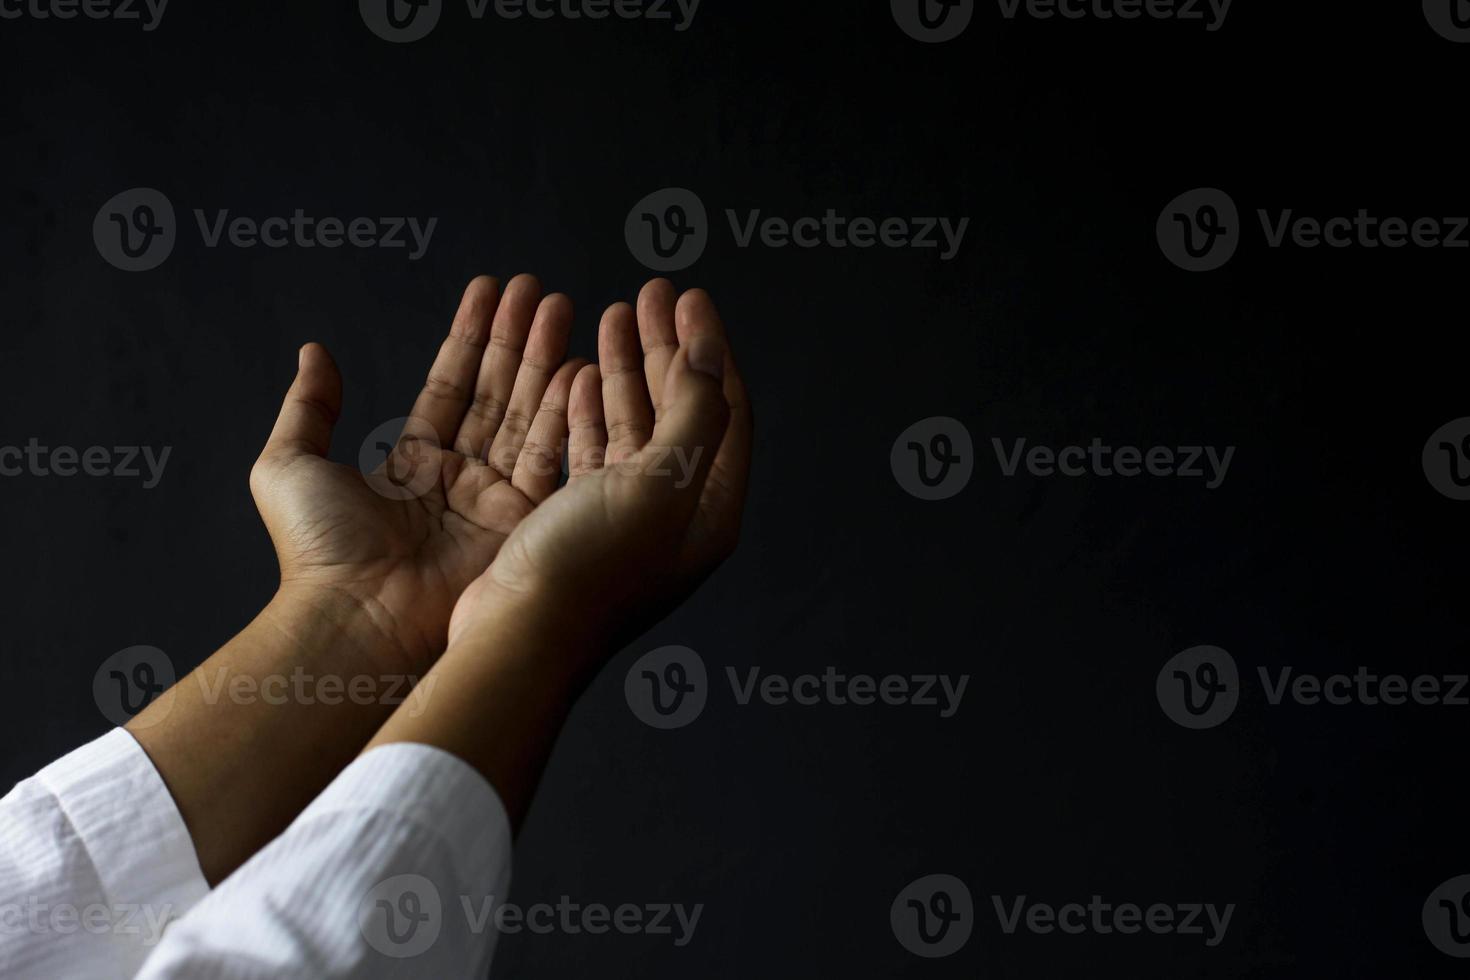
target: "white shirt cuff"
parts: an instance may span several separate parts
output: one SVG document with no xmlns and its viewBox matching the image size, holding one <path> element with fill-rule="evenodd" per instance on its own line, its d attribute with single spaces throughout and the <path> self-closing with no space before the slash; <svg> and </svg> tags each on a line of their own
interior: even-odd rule
<svg viewBox="0 0 1470 980">
<path fill-rule="evenodd" d="M 467 898 L 504 895 L 509 883 L 512 849 L 511 825 L 498 795 L 478 772 L 448 752 L 418 744 L 400 743 L 377 748 L 359 757 L 275 840 L 224 881 L 193 912 L 171 928 L 138 975 L 140 980 L 255 980 L 484 976 L 496 942 L 494 926 L 466 915 Z"/>
<path fill-rule="evenodd" d="M 140 906 L 155 912 L 160 922 L 179 918 L 207 895 L 210 889 L 201 871 L 193 842 L 174 801 L 153 763 L 127 730 L 117 728 L 66 755 L 37 773 L 37 780 L 55 797 L 93 864 L 109 904 L 116 906 Z"/>
<path fill-rule="evenodd" d="M 481 866 L 490 858 L 502 859 L 510 850 L 512 838 L 508 815 L 497 793 L 479 772 L 450 752 L 418 743 L 391 743 L 363 753 L 337 777 L 297 819 L 303 823 L 341 810 L 380 811 L 435 832 L 458 856 L 473 866 Z"/>
</svg>

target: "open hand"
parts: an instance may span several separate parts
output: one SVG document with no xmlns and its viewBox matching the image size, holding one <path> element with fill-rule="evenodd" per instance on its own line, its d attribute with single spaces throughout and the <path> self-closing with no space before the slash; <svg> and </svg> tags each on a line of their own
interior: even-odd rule
<svg viewBox="0 0 1470 980">
<path fill-rule="evenodd" d="M 598 349 L 600 365 L 579 368 L 569 398 L 568 483 L 514 529 L 489 570 L 467 589 L 454 610 L 450 639 L 466 634 L 507 595 L 543 603 L 552 596 L 589 628 L 612 640 L 629 637 L 683 598 L 736 547 L 750 464 L 753 426 L 748 399 L 713 303 L 704 291 L 691 291 L 678 298 L 667 280 L 654 280 L 642 290 L 636 311 L 625 303 L 610 307 L 600 324 Z"/>
<path fill-rule="evenodd" d="M 301 349 L 298 373 L 268 441 L 251 474 L 251 489 L 279 556 L 283 590 L 330 594 L 338 607 L 344 595 L 381 629 L 392 653 L 408 667 L 426 667 L 445 646 L 451 609 L 463 590 L 484 571 L 515 527 L 555 490 L 560 478 L 568 402 L 580 362 L 564 363 L 572 315 L 571 301 L 556 293 L 543 299 L 536 279 L 520 275 L 501 294 L 497 280 L 483 276 L 471 282 L 399 440 L 380 469 L 369 476 L 325 459 L 342 402 L 342 381 L 326 349 L 313 343 Z"/>
</svg>

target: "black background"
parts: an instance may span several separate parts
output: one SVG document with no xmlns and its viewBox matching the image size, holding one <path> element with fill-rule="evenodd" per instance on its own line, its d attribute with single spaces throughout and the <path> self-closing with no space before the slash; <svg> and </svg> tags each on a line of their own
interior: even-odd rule
<svg viewBox="0 0 1470 980">
<path fill-rule="evenodd" d="M 7 784 L 107 728 L 90 696 L 93 671 L 114 650 L 152 643 L 188 670 L 243 625 L 273 592 L 275 565 L 245 484 L 304 340 L 325 342 L 343 367 L 348 397 L 333 456 L 350 463 L 369 429 L 406 411 L 470 276 L 531 271 L 578 303 L 573 352 L 592 355 L 597 314 L 649 278 L 622 241 L 628 208 L 665 185 L 696 189 L 715 219 L 709 250 L 676 284 L 709 288 L 720 304 L 758 409 L 759 448 L 742 549 L 687 606 L 611 663 L 571 718 L 517 848 L 513 900 L 705 904 L 691 945 L 656 936 L 507 936 L 493 976 L 1441 976 L 1459 968 L 1424 939 L 1419 908 L 1436 884 L 1470 869 L 1458 800 L 1465 708 L 1267 705 L 1254 671 L 1445 673 L 1463 669 L 1466 616 L 1457 585 L 1468 511 L 1428 486 L 1418 456 L 1430 432 L 1466 411 L 1463 251 L 1266 248 L 1254 209 L 1414 217 L 1465 214 L 1462 90 L 1470 49 L 1439 38 L 1412 2 L 1375 9 L 1237 2 L 1218 33 L 1197 23 L 1005 20 L 986 3 L 961 39 L 929 47 L 902 34 L 885 4 L 704 0 L 690 31 L 640 21 L 472 21 L 455 1 L 427 40 L 391 46 L 367 31 L 354 5 L 173 1 L 155 33 L 130 23 L 0 21 L 4 148 L 0 185 L 0 445 L 172 445 L 164 482 L 26 476 L 0 480 L 7 641 L 3 664 Z M 756 664 L 768 671 L 971 674 L 957 717 L 918 707 L 736 707 L 723 676 Z M 724 208 L 797 218 L 834 208 L 847 215 L 971 217 L 963 251 L 947 264 L 932 251 L 736 248 Z M 1098 436 L 1113 444 L 1237 446 L 1220 490 L 1195 480 L 1001 477 L 990 437 L 1061 446 Z M 1225 942 L 1209 950 L 1199 937 L 1002 934 L 989 895 L 1038 900 L 1237 903 Z M 321 216 L 438 216 L 430 251 L 203 248 L 191 209 L 264 217 L 302 209 Z M 717 677 L 709 708 L 690 728 L 655 732 L 628 712 L 621 683 L 632 656 L 668 642 L 694 646 Z M 1222 271 L 1188 275 L 1160 254 L 1153 225 L 1166 201 L 1198 185 L 1228 190 L 1249 226 L 1239 253 Z M 1171 654 L 1204 642 L 1229 649 L 1249 679 L 1234 718 L 1213 731 L 1185 731 L 1159 711 L 1153 680 Z M 958 498 L 927 504 L 902 492 L 889 469 L 889 447 L 907 425 L 934 414 L 963 419 L 979 452 L 975 479 Z M 980 911 L 971 943 L 946 961 L 919 960 L 893 940 L 888 906 L 903 885 L 930 872 L 961 876 Z M 159 270 L 128 275 L 100 259 L 90 228 L 103 201 L 134 185 L 162 189 L 182 218 L 178 248 Z"/>
</svg>

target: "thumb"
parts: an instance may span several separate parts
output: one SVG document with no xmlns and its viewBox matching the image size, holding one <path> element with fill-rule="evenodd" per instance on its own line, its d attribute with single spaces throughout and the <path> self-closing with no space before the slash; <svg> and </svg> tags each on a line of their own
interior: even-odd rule
<svg viewBox="0 0 1470 980">
<path fill-rule="evenodd" d="M 308 454 L 324 457 L 329 449 L 333 428 L 340 413 L 342 400 L 342 384 L 340 374 L 331 356 L 321 344 L 309 343 L 300 349 L 298 357 L 298 372 L 285 397 L 280 413 L 262 454 L 262 458 L 275 455 L 288 456 Z"/>
<path fill-rule="evenodd" d="M 660 496 L 674 499 L 685 516 L 692 514 L 724 436 L 731 412 L 722 388 L 726 354 L 725 344 L 717 337 L 700 334 L 682 346 L 671 361 L 665 378 L 661 419 L 656 423 L 650 443 L 640 450 L 640 479 L 658 480 Z"/>
</svg>

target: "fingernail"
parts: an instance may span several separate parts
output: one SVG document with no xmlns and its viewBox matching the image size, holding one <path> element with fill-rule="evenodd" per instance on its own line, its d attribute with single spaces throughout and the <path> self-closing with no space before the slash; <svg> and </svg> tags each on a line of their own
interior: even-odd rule
<svg viewBox="0 0 1470 980">
<path fill-rule="evenodd" d="M 722 379 L 724 366 L 725 353 L 723 344 L 713 338 L 701 337 L 691 341 L 688 357 L 689 365 L 695 370 L 717 379 Z"/>
</svg>

